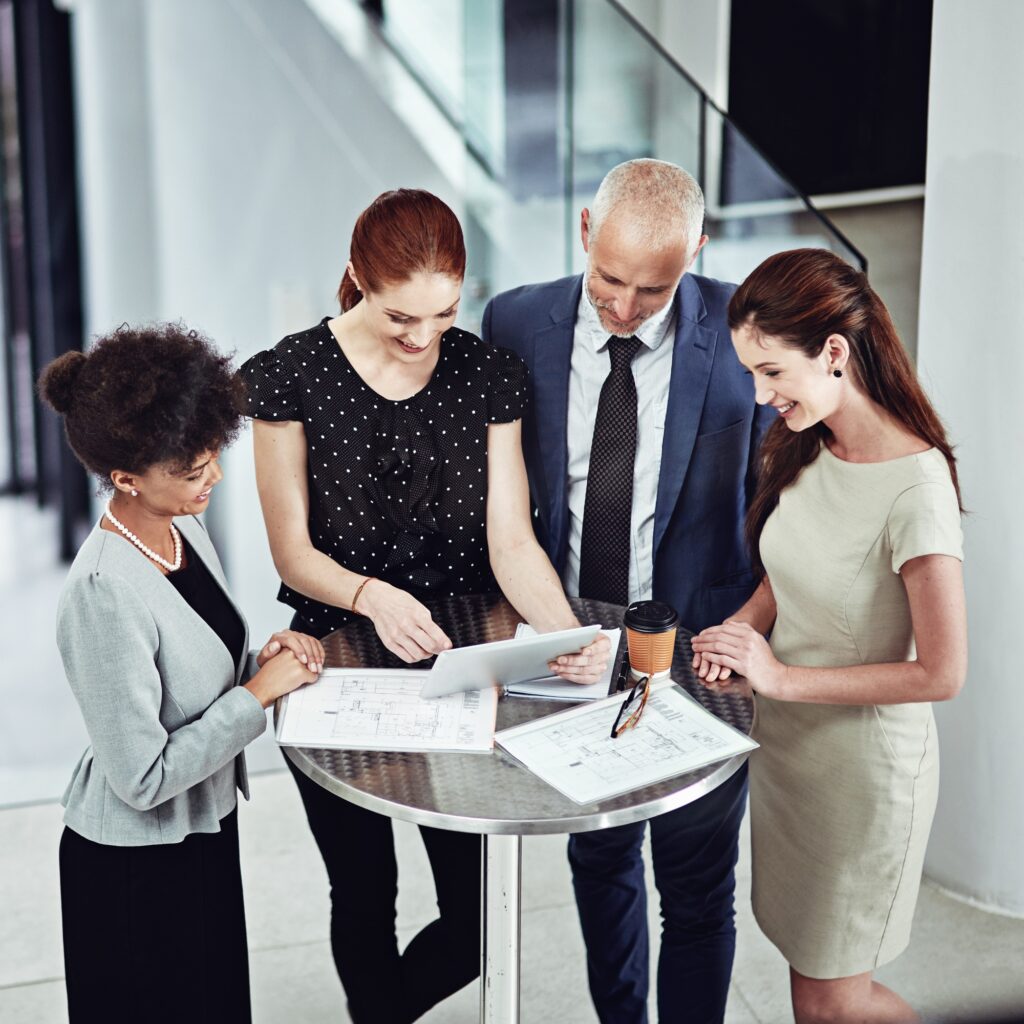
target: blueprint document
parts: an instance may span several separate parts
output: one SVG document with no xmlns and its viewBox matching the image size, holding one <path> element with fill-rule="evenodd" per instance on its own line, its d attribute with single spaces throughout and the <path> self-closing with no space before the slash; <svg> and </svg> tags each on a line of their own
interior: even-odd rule
<svg viewBox="0 0 1024 1024">
<path fill-rule="evenodd" d="M 281 702 L 277 715 L 276 738 L 280 745 L 350 749 L 417 751 L 484 751 L 492 749 L 498 697 L 497 688 L 464 692 L 436 699 L 424 699 L 419 696 L 429 670 L 376 670 L 324 669 L 318 680 L 287 695 Z"/>
<path fill-rule="evenodd" d="M 639 723 L 613 740 L 609 733 L 625 694 L 620 694 L 499 732 L 495 738 L 498 744 L 543 780 L 579 804 L 594 803 L 754 749 L 758 744 L 711 714 L 669 680 L 656 682 Z"/>
</svg>

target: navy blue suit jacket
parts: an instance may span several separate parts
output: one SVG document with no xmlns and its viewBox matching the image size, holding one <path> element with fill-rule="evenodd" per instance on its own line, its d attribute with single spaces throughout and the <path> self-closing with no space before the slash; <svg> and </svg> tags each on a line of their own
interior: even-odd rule
<svg viewBox="0 0 1024 1024">
<path fill-rule="evenodd" d="M 744 516 L 754 488 L 754 458 L 761 435 L 776 414 L 755 404 L 752 380 L 735 357 L 726 320 L 727 305 L 735 286 L 686 273 L 675 295 L 677 324 L 655 513 L 653 596 L 676 607 L 683 625 L 694 632 L 720 622 L 738 609 L 752 591 L 754 583 L 742 534 Z M 522 287 L 498 295 L 488 303 L 483 318 L 482 337 L 519 354 L 532 371 L 533 399 L 523 420 L 523 442 L 537 535 L 558 573 L 564 570 L 569 539 L 567 421 L 571 350 L 583 277 L 576 276 Z"/>
</svg>

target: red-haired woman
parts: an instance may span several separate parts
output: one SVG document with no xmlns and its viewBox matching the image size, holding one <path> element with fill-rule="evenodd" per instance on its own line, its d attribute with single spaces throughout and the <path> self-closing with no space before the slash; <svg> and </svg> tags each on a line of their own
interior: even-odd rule
<svg viewBox="0 0 1024 1024">
<path fill-rule="evenodd" d="M 243 368 L 254 426 L 257 481 L 274 561 L 283 581 L 279 597 L 294 608 L 303 629 L 321 637 L 358 614 L 370 617 L 384 646 L 410 664 L 451 646 L 421 601 L 428 598 L 501 589 L 523 617 L 541 632 L 577 624 L 549 560 L 533 537 L 519 423 L 527 396 L 526 369 L 518 357 L 454 327 L 465 269 L 462 229 L 450 207 L 426 191 L 402 189 L 382 194 L 358 217 L 338 298 L 342 312 L 250 359 Z M 327 793 L 292 768 L 331 880 L 333 952 L 354 1022 L 410 1021 L 477 976 L 479 968 L 479 841 L 471 835 L 420 828 L 435 879 L 440 914 L 399 956 L 395 927 L 397 876 L 390 820 Z M 565 679 L 591 683 L 601 676 L 610 654 L 603 638 L 554 668 Z"/>
<path fill-rule="evenodd" d="M 872 970 L 896 957 L 907 945 L 938 788 L 936 729 L 930 702 L 954 698 L 965 681 L 967 655 L 959 500 L 955 461 L 941 422 L 921 389 L 887 312 L 863 275 L 829 252 L 806 248 L 773 256 L 760 265 L 736 291 L 728 312 L 736 353 L 755 378 L 757 402 L 771 404 L 781 415 L 763 440 L 760 485 L 748 517 L 747 534 L 765 575 L 753 596 L 730 620 L 694 638 L 695 666 L 709 686 L 730 686 L 730 674 L 742 676 L 756 696 L 755 751 L 750 772 L 754 911 L 760 926 L 789 961 L 796 1022 L 901 1022 L 919 1019 L 905 1000 L 872 979 Z"/>
</svg>

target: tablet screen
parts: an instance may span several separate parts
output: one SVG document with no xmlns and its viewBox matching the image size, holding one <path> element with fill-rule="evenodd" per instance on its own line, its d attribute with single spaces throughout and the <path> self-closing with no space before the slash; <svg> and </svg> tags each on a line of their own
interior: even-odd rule
<svg viewBox="0 0 1024 1024">
<path fill-rule="evenodd" d="M 589 625 L 556 632 L 453 649 L 439 654 L 422 691 L 423 697 L 435 697 L 466 690 L 508 685 L 550 675 L 548 662 L 561 655 L 575 653 L 593 641 L 600 629 L 600 625 Z"/>
</svg>

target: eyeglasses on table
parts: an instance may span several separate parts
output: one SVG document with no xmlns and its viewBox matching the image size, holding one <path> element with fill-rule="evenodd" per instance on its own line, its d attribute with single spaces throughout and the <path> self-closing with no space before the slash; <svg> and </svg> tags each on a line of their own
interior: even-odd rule
<svg viewBox="0 0 1024 1024">
<path fill-rule="evenodd" d="M 650 693 L 651 687 L 650 676 L 644 675 L 637 680 L 627 697 L 620 706 L 611 730 L 611 739 L 617 738 L 626 731 L 636 726 L 640 719 L 646 706 Z M 622 689 L 628 676 L 628 659 L 623 659 L 623 664 L 620 671 L 617 689 Z"/>
</svg>

